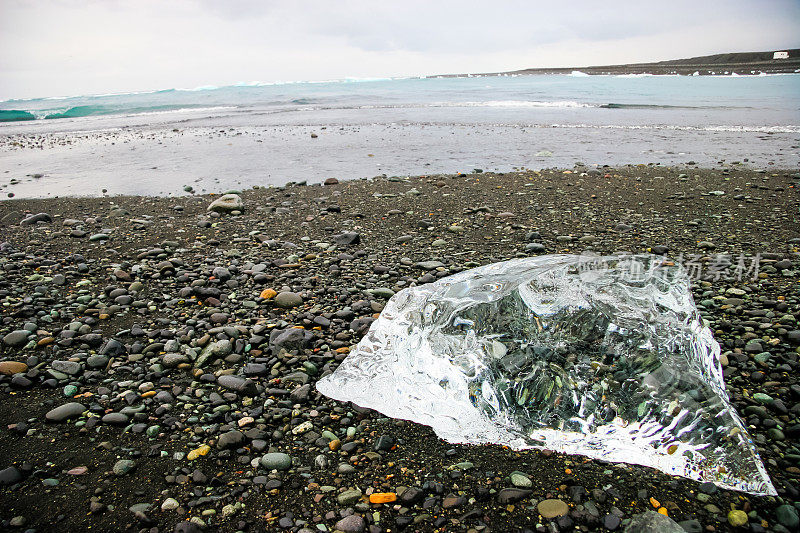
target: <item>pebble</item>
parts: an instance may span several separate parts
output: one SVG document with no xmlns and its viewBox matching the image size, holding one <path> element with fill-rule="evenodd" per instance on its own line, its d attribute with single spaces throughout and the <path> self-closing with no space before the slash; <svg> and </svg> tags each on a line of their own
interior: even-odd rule
<svg viewBox="0 0 800 533">
<path fill-rule="evenodd" d="M 14 466 L 10 466 L 0 470 L 0 486 L 6 486 L 13 485 L 19 482 L 23 479 L 22 473 Z"/>
<path fill-rule="evenodd" d="M 748 522 L 748 515 L 744 511 L 738 510 L 732 510 L 727 514 L 727 519 L 729 524 L 734 527 L 738 527 L 746 525 Z"/>
<path fill-rule="evenodd" d="M 19 347 L 27 343 L 30 332 L 26 330 L 16 330 L 6 334 L 3 338 L 3 343 L 9 346 L 14 347 Z"/>
<path fill-rule="evenodd" d="M 338 520 L 335 525 L 336 530 L 346 533 L 359 533 L 364 531 L 366 523 L 364 519 L 359 515 L 354 514 Z"/>
<path fill-rule="evenodd" d="M 545 518 L 553 518 L 566 515 L 569 511 L 569 507 L 563 500 L 555 499 L 547 499 L 542 501 L 537 505 L 537 509 L 540 515 L 541 515 Z"/>
<path fill-rule="evenodd" d="M 624 530 L 624 533 L 686 533 L 683 528 L 670 518 L 660 513 L 653 511 L 646 511 L 632 517 L 630 521 Z"/>
<path fill-rule="evenodd" d="M 28 365 L 22 362 L 12 361 L 0 361 L 0 374 L 10 376 L 19 373 L 25 373 L 28 369 Z"/>
<path fill-rule="evenodd" d="M 134 469 L 136 464 L 133 460 L 121 459 L 116 462 L 113 467 L 113 473 L 118 476 L 123 476 L 127 474 Z"/>
<path fill-rule="evenodd" d="M 126 425 L 129 421 L 129 417 L 121 413 L 117 412 L 113 412 L 107 414 L 102 417 L 102 422 L 105 424 L 120 426 Z"/>
<path fill-rule="evenodd" d="M 416 267 L 421 269 L 430 271 L 446 266 L 440 261 L 431 260 L 427 261 L 422 261 L 415 264 Z"/>
<path fill-rule="evenodd" d="M 349 489 L 337 495 L 337 502 L 341 505 L 351 505 L 357 502 L 361 499 L 362 493 L 361 489 Z"/>
<path fill-rule="evenodd" d="M 187 454 L 186 458 L 191 461 L 206 455 L 210 452 L 211 448 L 206 443 L 197 448 L 192 450 Z"/>
<path fill-rule="evenodd" d="M 525 244 L 525 251 L 531 253 L 544 253 L 546 250 L 546 248 L 543 244 L 535 242 Z"/>
<path fill-rule="evenodd" d="M 361 235 L 357 232 L 344 232 L 333 236 L 333 241 L 338 245 L 343 246 L 347 246 L 361 243 Z"/>
<path fill-rule="evenodd" d="M 302 305 L 303 301 L 302 297 L 298 293 L 287 291 L 278 293 L 274 298 L 275 306 L 282 308 L 291 308 L 296 307 Z"/>
<path fill-rule="evenodd" d="M 791 531 L 796 531 L 800 523 L 800 518 L 798 515 L 798 511 L 796 507 L 785 504 L 780 506 L 776 510 L 776 517 L 779 523 Z"/>
<path fill-rule="evenodd" d="M 79 416 L 87 409 L 83 404 L 76 402 L 70 402 L 55 408 L 47 412 L 45 416 L 46 420 L 52 422 L 62 422 L 68 419 Z"/>
<path fill-rule="evenodd" d="M 165 499 L 161 506 L 161 510 L 163 511 L 167 511 L 177 509 L 180 505 L 178 501 L 173 498 L 169 498 Z"/>
<path fill-rule="evenodd" d="M 236 430 L 232 430 L 227 432 L 220 435 L 217 442 L 217 448 L 222 449 L 235 448 L 242 444 L 245 440 L 245 435 L 240 431 Z"/>
<path fill-rule="evenodd" d="M 244 204 L 241 198 L 238 194 L 224 194 L 209 204 L 206 211 L 221 213 L 229 213 L 233 211 L 244 211 Z"/>
<path fill-rule="evenodd" d="M 261 457 L 260 462 L 261 466 L 268 470 L 277 470 L 281 471 L 290 469 L 292 465 L 292 457 L 285 453 L 273 452 L 275 453 L 268 453 Z"/>
<path fill-rule="evenodd" d="M 33 225 L 40 222 L 52 223 L 52 216 L 47 213 L 43 213 L 31 214 L 25 217 L 19 224 L 23 226 L 29 225 Z"/>
<path fill-rule="evenodd" d="M 503 488 L 498 494 L 497 499 L 500 504 L 506 504 L 518 502 L 526 498 L 532 494 L 532 491 L 527 489 L 513 488 Z"/>
<path fill-rule="evenodd" d="M 510 476 L 511 483 L 516 487 L 521 488 L 528 488 L 532 486 L 532 482 L 529 477 L 525 474 L 518 472 L 513 472 Z"/>
<path fill-rule="evenodd" d="M 252 380 L 238 376 L 230 375 L 222 375 L 217 378 L 217 383 L 224 388 L 246 395 L 251 396 L 257 394 L 257 386 Z"/>
</svg>

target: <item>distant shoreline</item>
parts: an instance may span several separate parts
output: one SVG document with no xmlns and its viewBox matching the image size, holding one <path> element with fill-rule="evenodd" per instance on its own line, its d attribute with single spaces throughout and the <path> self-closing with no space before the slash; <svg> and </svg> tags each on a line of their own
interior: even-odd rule
<svg viewBox="0 0 800 533">
<path fill-rule="evenodd" d="M 431 77 L 493 76 L 510 75 L 546 75 L 569 74 L 578 72 L 589 75 L 700 75 L 750 75 L 800 73 L 800 49 L 788 49 L 788 59 L 772 59 L 774 51 L 720 54 L 682 59 L 653 62 L 615 65 L 545 68 L 530 68 L 512 71 L 475 74 L 449 74 Z"/>
</svg>

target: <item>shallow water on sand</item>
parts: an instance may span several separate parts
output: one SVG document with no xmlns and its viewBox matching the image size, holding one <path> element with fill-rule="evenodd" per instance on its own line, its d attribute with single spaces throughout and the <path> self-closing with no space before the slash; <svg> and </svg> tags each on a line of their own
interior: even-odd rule
<svg viewBox="0 0 800 533">
<path fill-rule="evenodd" d="M 0 123 L 0 188 L 21 198 L 63 195 L 137 194 L 158 195 L 183 194 L 185 185 L 207 192 L 304 180 L 317 182 L 333 176 L 342 179 L 376 176 L 466 172 L 476 169 L 506 171 L 515 168 L 571 167 L 577 160 L 586 164 L 658 163 L 677 164 L 693 161 L 703 166 L 748 159 L 749 166 L 795 168 L 800 161 L 800 75 L 756 77 L 599 77 L 539 76 L 389 80 L 355 83 L 292 84 L 63 99 L 0 102 L 0 109 L 27 110 L 38 117 L 59 113 L 71 117 L 70 109 L 79 108 L 88 116 Z M 103 110 L 92 115 L 88 108 Z"/>
</svg>

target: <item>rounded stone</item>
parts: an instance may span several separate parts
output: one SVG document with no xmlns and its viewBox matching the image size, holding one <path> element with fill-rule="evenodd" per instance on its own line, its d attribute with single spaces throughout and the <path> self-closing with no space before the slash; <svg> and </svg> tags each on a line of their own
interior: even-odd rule
<svg viewBox="0 0 800 533">
<path fill-rule="evenodd" d="M 236 448 L 237 447 L 244 442 L 245 438 L 243 433 L 237 430 L 233 430 L 222 434 L 218 437 L 217 446 L 220 449 Z M 291 465 L 291 458 L 290 463 Z"/>
<path fill-rule="evenodd" d="M 2 361 L 0 364 L 0 374 L 7 375 L 13 375 L 18 373 L 22 373 L 27 372 L 28 368 L 27 364 L 21 362 L 13 361 Z"/>
<path fill-rule="evenodd" d="M 169 498 L 165 499 L 161 506 L 161 510 L 164 511 L 177 509 L 179 506 L 179 502 L 173 498 Z"/>
<path fill-rule="evenodd" d="M 738 510 L 731 510 L 728 514 L 727 518 L 730 525 L 734 527 L 738 527 L 746 525 L 748 522 L 748 515 L 744 511 Z"/>
<path fill-rule="evenodd" d="M 360 515 L 353 514 L 338 521 L 335 525 L 335 529 L 347 533 L 359 533 L 363 531 L 365 527 L 365 521 Z"/>
<path fill-rule="evenodd" d="M 10 466 L 0 471 L 0 486 L 5 486 L 12 485 L 17 483 L 23 479 L 23 475 L 15 466 Z"/>
<path fill-rule="evenodd" d="M 523 488 L 528 488 L 532 486 L 532 483 L 529 477 L 523 474 L 518 472 L 513 472 L 510 476 L 511 483 L 516 487 Z"/>
<path fill-rule="evenodd" d="M 70 402 L 55 408 L 47 412 L 45 416 L 47 421 L 54 422 L 61 422 L 65 420 L 79 416 L 87 409 L 83 404 L 76 402 Z"/>
<path fill-rule="evenodd" d="M 128 424 L 129 419 L 127 415 L 117 412 L 113 412 L 107 414 L 102 417 L 102 422 L 105 424 L 120 426 Z"/>
<path fill-rule="evenodd" d="M 350 505 L 354 504 L 360 500 L 362 496 L 362 491 L 357 488 L 344 491 L 337 496 L 337 502 L 341 505 Z"/>
<path fill-rule="evenodd" d="M 164 366 L 170 368 L 178 366 L 180 364 L 189 362 L 187 356 L 181 353 L 168 353 L 163 356 L 162 362 Z"/>
<path fill-rule="evenodd" d="M 116 462 L 113 467 L 113 473 L 118 476 L 123 476 L 131 471 L 135 466 L 135 461 L 123 459 Z"/>
<path fill-rule="evenodd" d="M 96 369 L 105 367 L 107 365 L 109 358 L 104 355 L 92 355 L 87 359 L 86 363 L 89 368 Z"/>
<path fill-rule="evenodd" d="M 790 530 L 796 530 L 800 523 L 800 518 L 798 515 L 798 511 L 795 507 L 785 504 L 780 506 L 776 510 L 776 517 L 779 523 Z"/>
<path fill-rule="evenodd" d="M 229 213 L 233 211 L 242 211 L 244 208 L 244 204 L 240 196 L 233 194 L 226 194 L 214 200 L 208 207 L 206 211 L 212 211 L 220 213 Z"/>
<path fill-rule="evenodd" d="M 6 334 L 3 338 L 3 342 L 7 345 L 13 347 L 20 347 L 26 343 L 30 332 L 26 330 L 16 330 Z"/>
<path fill-rule="evenodd" d="M 547 499 L 539 503 L 537 507 L 539 514 L 546 518 L 554 518 L 566 515 L 569 511 L 569 507 L 564 501 L 557 499 Z"/>
<path fill-rule="evenodd" d="M 299 306 L 303 303 L 303 298 L 298 294 L 293 292 L 285 291 L 280 293 L 275 296 L 274 301 L 276 306 L 282 308 L 291 308 Z"/>
<path fill-rule="evenodd" d="M 654 511 L 646 511 L 632 517 L 625 529 L 625 533 L 651 533 L 655 531 L 663 533 L 687 533 L 684 529 L 669 517 Z"/>
<path fill-rule="evenodd" d="M 288 470 L 292 464 L 292 458 L 288 454 L 276 452 L 266 454 L 261 458 L 260 462 L 263 467 L 269 470 Z"/>
</svg>

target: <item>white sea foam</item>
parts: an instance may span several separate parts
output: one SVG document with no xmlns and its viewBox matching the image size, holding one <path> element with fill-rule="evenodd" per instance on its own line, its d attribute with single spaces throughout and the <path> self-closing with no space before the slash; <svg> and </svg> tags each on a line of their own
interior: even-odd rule
<svg viewBox="0 0 800 533">
<path fill-rule="evenodd" d="M 177 113 L 205 112 L 237 109 L 237 106 L 211 106 L 209 107 L 192 107 L 153 111 L 146 111 L 121 115 L 127 117 L 145 116 L 152 115 L 163 115 Z"/>
<path fill-rule="evenodd" d="M 573 101 L 536 101 L 514 100 L 490 100 L 488 101 L 447 102 L 439 102 L 426 105 L 429 107 L 499 107 L 522 108 L 583 108 L 596 107 L 595 105 Z"/>
<path fill-rule="evenodd" d="M 301 106 L 306 110 L 326 110 L 337 109 L 341 110 L 352 109 L 408 109 L 431 108 L 470 107 L 515 108 L 559 108 L 570 109 L 599 107 L 597 105 L 572 101 L 534 101 L 512 100 L 491 100 L 487 101 L 442 102 L 422 103 L 384 104 L 372 104 L 349 106 L 345 105 L 339 106 L 335 105 L 327 106 L 308 106 L 308 104 L 293 104 Z"/>
<path fill-rule="evenodd" d="M 728 125 L 704 126 L 653 125 L 627 125 L 605 124 L 556 124 L 546 126 L 540 125 L 532 125 L 526 127 L 542 127 L 561 128 L 584 129 L 608 129 L 631 130 L 657 130 L 690 131 L 733 132 L 774 133 L 800 133 L 800 125 L 758 126 Z"/>
<path fill-rule="evenodd" d="M 581 71 L 577 70 L 573 70 L 568 76 L 575 77 L 589 77 L 590 75 Z"/>
</svg>

